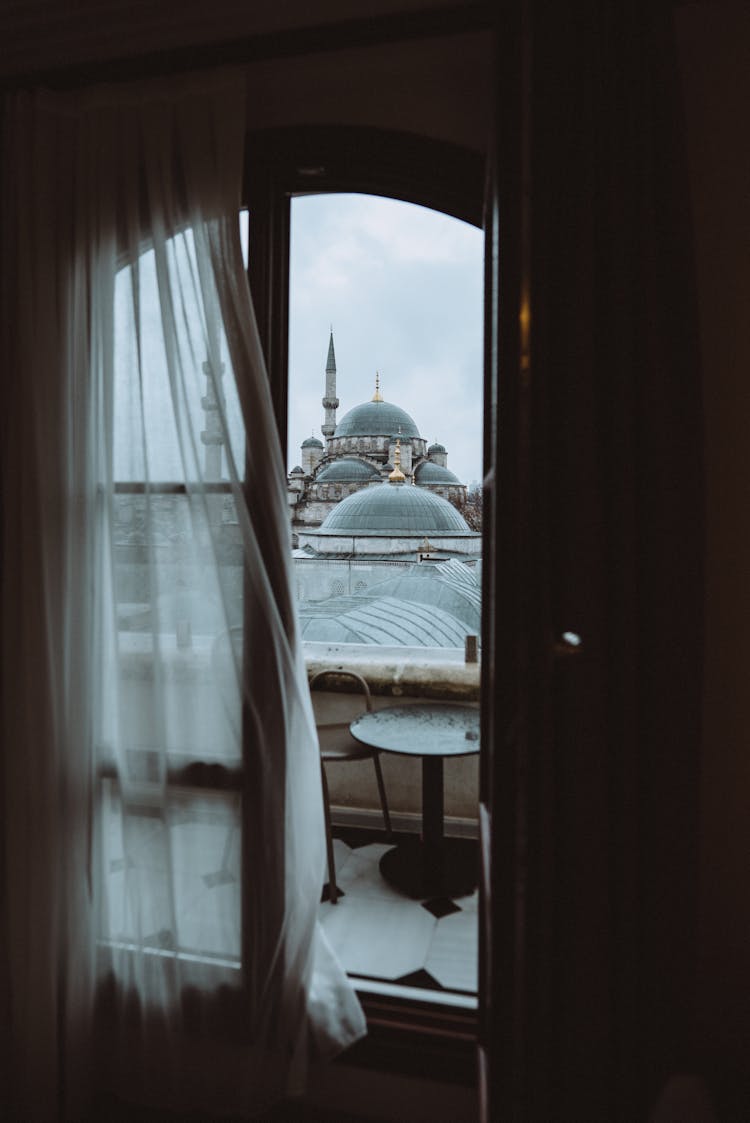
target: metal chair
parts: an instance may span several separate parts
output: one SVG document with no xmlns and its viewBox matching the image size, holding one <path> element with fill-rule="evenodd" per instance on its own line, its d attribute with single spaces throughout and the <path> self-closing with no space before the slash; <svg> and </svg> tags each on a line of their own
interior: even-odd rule
<svg viewBox="0 0 750 1123">
<path fill-rule="evenodd" d="M 329 792 L 325 764 L 363 760 L 369 758 L 373 760 L 386 832 L 391 836 L 391 822 L 378 751 L 354 740 L 349 730 L 350 723 L 363 712 L 361 693 L 356 694 L 321 690 L 318 684 L 326 677 L 334 675 L 338 678 L 347 678 L 357 683 L 364 697 L 364 706 L 369 713 L 372 709 L 372 702 L 369 688 L 365 680 L 355 672 L 329 669 L 317 672 L 310 679 L 311 696 L 320 745 L 322 782 L 325 820 L 329 886 L 329 897 L 332 904 L 338 904 L 338 891 L 336 886 Z"/>
</svg>

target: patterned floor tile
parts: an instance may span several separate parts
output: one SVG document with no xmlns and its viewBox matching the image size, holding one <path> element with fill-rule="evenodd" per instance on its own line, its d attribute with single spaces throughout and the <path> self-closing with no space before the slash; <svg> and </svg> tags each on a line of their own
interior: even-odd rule
<svg viewBox="0 0 750 1123">
<path fill-rule="evenodd" d="M 402 902 L 410 899 L 389 884 L 382 876 L 379 869 L 380 857 L 391 848 L 386 845 L 370 845 L 353 851 L 348 860 L 341 870 L 337 865 L 337 881 L 351 896 L 374 898 L 382 900 Z"/>
<path fill-rule="evenodd" d="M 125 830 L 117 820 L 106 833 L 107 906 L 110 931 L 119 937 L 137 939 L 145 933 L 154 947 L 168 947 L 167 932 L 181 949 L 233 958 L 239 955 L 239 830 L 229 816 L 215 814 L 199 822 L 176 822 L 168 833 L 160 823 L 145 821 Z M 338 956 L 349 973 L 430 989 L 439 988 L 475 991 L 477 973 L 477 893 L 453 900 L 421 902 L 404 896 L 384 880 L 378 867 L 381 857 L 393 844 L 369 840 L 358 846 L 355 838 L 334 839 L 336 881 L 342 895 L 335 906 L 328 902 L 319 905 L 319 917 Z M 164 881 L 164 892 L 153 893 L 136 920 L 131 914 L 132 884 L 145 877 Z M 123 857 L 123 841 L 132 852 L 129 871 Z M 172 873 L 161 867 L 166 857 L 171 855 Z M 175 915 L 178 919 L 173 937 Z"/>
<path fill-rule="evenodd" d="M 445 988 L 471 992 L 476 992 L 478 971 L 477 952 L 477 912 L 466 912 L 462 910 L 436 921 L 435 931 L 424 966 Z"/>
<path fill-rule="evenodd" d="M 479 893 L 478 889 L 468 896 L 458 897 L 454 898 L 455 903 L 459 906 L 462 911 L 477 913 L 479 905 Z"/>
<path fill-rule="evenodd" d="M 410 986 L 433 990 L 441 990 L 443 989 L 436 979 L 428 972 L 422 968 L 407 975 L 402 976 L 394 981 L 404 986 Z"/>
<path fill-rule="evenodd" d="M 460 906 L 451 899 L 447 897 L 437 897 L 422 902 L 422 907 L 432 914 L 436 919 L 440 919 L 448 915 L 461 911 Z"/>
<path fill-rule="evenodd" d="M 326 882 L 322 888 L 320 902 L 325 903 L 331 900 L 331 890 L 330 883 Z M 339 880 L 337 876 L 337 900 L 346 895 L 344 891 L 338 883 Z"/>
<path fill-rule="evenodd" d="M 437 922 L 428 912 L 414 906 L 414 901 L 389 901 L 373 898 L 346 896 L 336 905 L 321 905 L 319 914 L 328 939 L 347 972 L 391 980 L 423 967 Z"/>
</svg>

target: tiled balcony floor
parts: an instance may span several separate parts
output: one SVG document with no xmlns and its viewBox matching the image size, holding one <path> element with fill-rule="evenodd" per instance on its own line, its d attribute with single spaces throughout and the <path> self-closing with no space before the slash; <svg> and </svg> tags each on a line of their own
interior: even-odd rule
<svg viewBox="0 0 750 1123">
<path fill-rule="evenodd" d="M 358 846 L 348 832 L 346 840 L 334 838 L 337 887 L 343 894 L 335 906 L 326 900 L 319 905 L 319 916 L 329 940 L 348 974 L 426 989 L 476 994 L 477 983 L 478 891 L 469 896 L 419 901 L 405 896 L 385 882 L 379 870 L 379 860 L 392 844 L 368 841 Z"/>
<path fill-rule="evenodd" d="M 174 896 L 153 894 L 135 920 L 130 912 L 119 805 L 113 795 L 104 801 L 104 855 L 107 878 L 108 931 L 115 940 L 129 941 L 140 925 L 141 938 L 148 947 L 175 948 L 195 956 L 219 957 L 233 964 L 239 957 L 237 918 L 240 912 L 239 835 L 234 799 L 221 795 L 192 795 L 186 806 L 172 806 L 166 820 L 148 815 L 131 832 L 131 868 L 141 867 L 149 882 L 162 879 L 163 846 L 169 842 L 174 863 Z M 337 882 L 341 896 L 335 906 L 325 899 L 319 906 L 319 917 L 332 946 L 348 974 L 386 984 L 453 993 L 474 998 L 477 988 L 478 892 L 465 897 L 413 900 L 384 881 L 377 863 L 394 842 L 386 842 L 383 831 L 339 827 L 334 841 Z M 176 931 L 171 930 L 171 900 L 180 919 Z"/>
</svg>

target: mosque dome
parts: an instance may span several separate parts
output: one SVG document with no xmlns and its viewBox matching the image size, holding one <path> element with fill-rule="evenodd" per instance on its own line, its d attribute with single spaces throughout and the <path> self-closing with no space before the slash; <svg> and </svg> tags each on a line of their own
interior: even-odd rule
<svg viewBox="0 0 750 1123">
<path fill-rule="evenodd" d="M 317 533 L 323 535 L 361 535 L 391 537 L 457 536 L 474 535 L 461 515 L 448 501 L 422 488 L 390 481 L 377 486 L 365 488 L 343 499 L 327 516 Z"/>
<path fill-rule="evenodd" d="M 301 446 L 303 449 L 308 448 L 317 448 L 322 449 L 324 446 L 322 442 L 317 438 L 313 436 L 307 438 L 303 441 Z"/>
<path fill-rule="evenodd" d="M 304 475 L 304 471 L 301 466 L 297 465 L 291 470 L 290 475 L 296 476 L 300 475 Z"/>
<path fill-rule="evenodd" d="M 413 419 L 400 407 L 382 400 L 371 400 L 355 407 L 346 414 L 337 425 L 334 433 L 335 437 L 385 436 L 392 437 L 400 436 L 402 439 L 419 438 L 420 434 Z"/>
<path fill-rule="evenodd" d="M 447 450 L 440 442 L 436 442 L 429 446 L 428 450 L 428 456 L 436 454 L 446 454 Z"/>
<path fill-rule="evenodd" d="M 372 479 L 380 479 L 380 474 L 374 466 L 361 460 L 350 458 L 342 458 L 326 465 L 319 473 L 316 478 L 316 482 L 334 482 L 365 483 Z"/>
<path fill-rule="evenodd" d="M 448 469 L 430 461 L 424 461 L 416 467 L 414 475 L 416 482 L 419 486 L 432 485 L 460 485 L 460 481 L 456 475 Z"/>
</svg>

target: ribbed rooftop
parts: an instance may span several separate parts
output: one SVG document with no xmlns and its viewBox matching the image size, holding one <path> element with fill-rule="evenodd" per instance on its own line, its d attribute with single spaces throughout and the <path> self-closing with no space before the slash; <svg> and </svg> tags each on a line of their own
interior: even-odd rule
<svg viewBox="0 0 750 1123">
<path fill-rule="evenodd" d="M 481 627 L 480 571 L 454 559 L 432 566 L 413 566 L 383 580 L 381 574 L 376 577 L 371 588 L 364 588 L 351 596 L 338 595 L 322 601 L 300 601 L 300 614 L 303 638 L 315 641 L 437 647 L 464 647 L 466 634 L 479 634 Z"/>
</svg>

